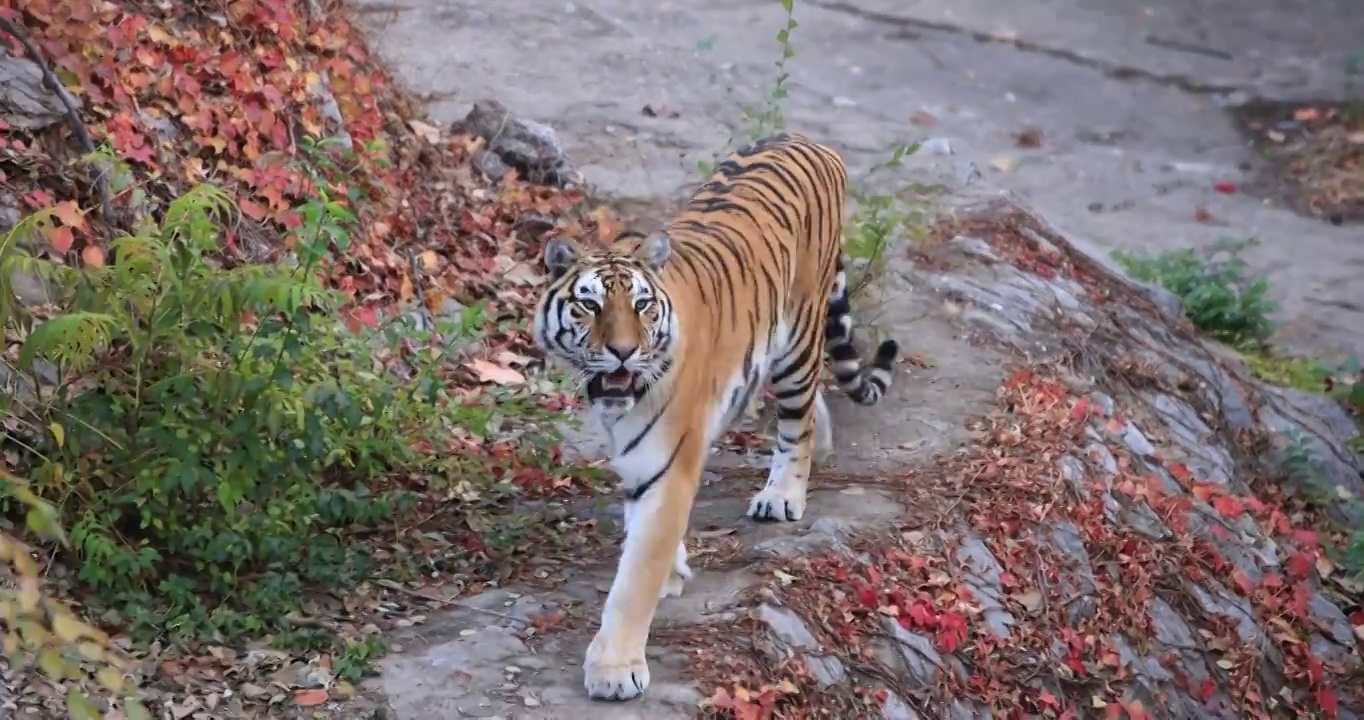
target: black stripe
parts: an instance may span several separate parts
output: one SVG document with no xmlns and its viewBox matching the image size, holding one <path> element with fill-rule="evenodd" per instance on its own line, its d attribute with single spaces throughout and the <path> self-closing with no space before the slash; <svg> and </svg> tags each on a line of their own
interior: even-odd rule
<svg viewBox="0 0 1364 720">
<path fill-rule="evenodd" d="M 655 414 L 641 431 L 625 445 L 620 454 L 623 456 L 629 454 L 654 427 L 657 422 L 664 414 L 667 410 L 672 400 L 675 395 L 670 395 L 659 412 Z"/>
<path fill-rule="evenodd" d="M 665 465 L 653 477 L 632 489 L 626 489 L 626 498 L 630 501 L 637 501 L 653 487 L 670 470 L 679 454 L 682 447 L 686 441 L 690 431 L 683 433 Z"/>
</svg>

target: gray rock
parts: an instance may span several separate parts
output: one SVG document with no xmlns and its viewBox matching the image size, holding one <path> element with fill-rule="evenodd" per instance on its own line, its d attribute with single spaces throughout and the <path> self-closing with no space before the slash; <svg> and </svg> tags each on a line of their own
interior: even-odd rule
<svg viewBox="0 0 1364 720">
<path fill-rule="evenodd" d="M 456 132 L 468 131 L 481 137 L 488 142 L 488 151 L 507 166 L 515 169 L 529 182 L 561 187 L 580 186 L 584 184 L 584 178 L 565 154 L 561 143 L 553 129 L 541 123 L 515 117 L 497 100 L 488 99 L 477 102 L 463 120 L 452 125 L 452 130 Z M 505 168 L 485 157 L 480 159 L 480 169 L 491 178 L 498 179 L 505 172 Z"/>
<path fill-rule="evenodd" d="M 757 608 L 754 612 L 755 617 L 766 624 L 776 638 L 793 649 L 818 649 L 818 642 L 811 632 L 807 629 L 803 620 L 794 612 L 785 608 L 780 608 L 764 603 Z"/>
<path fill-rule="evenodd" d="M 0 120 L 14 128 L 26 130 L 40 130 L 65 120 L 67 111 L 60 98 L 44 86 L 41 71 L 37 64 L 28 59 L 0 53 Z M 82 107 L 79 98 L 72 97 L 78 110 Z"/>
</svg>

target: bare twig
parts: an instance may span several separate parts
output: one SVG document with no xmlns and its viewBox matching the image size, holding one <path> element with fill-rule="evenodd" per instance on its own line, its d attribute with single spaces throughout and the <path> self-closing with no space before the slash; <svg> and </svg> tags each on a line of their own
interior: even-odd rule
<svg viewBox="0 0 1364 720">
<path fill-rule="evenodd" d="M 0 14 L 0 29 L 14 38 L 21 44 L 30 60 L 39 68 L 42 78 L 43 86 L 55 95 L 61 102 L 66 112 L 68 124 L 86 154 L 95 153 L 96 147 L 88 129 L 81 118 L 76 99 L 67 91 L 31 40 L 16 23 Z M 108 185 L 108 176 L 111 170 L 105 163 L 101 162 L 95 164 L 97 172 L 94 181 L 101 203 L 101 215 L 107 224 L 115 225 L 112 207 L 112 195 Z"/>
</svg>

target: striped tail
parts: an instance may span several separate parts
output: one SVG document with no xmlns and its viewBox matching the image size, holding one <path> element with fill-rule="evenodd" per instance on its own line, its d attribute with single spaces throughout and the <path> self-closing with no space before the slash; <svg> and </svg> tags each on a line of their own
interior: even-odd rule
<svg viewBox="0 0 1364 720">
<path fill-rule="evenodd" d="M 844 267 L 844 258 L 840 256 L 837 263 L 836 275 L 828 305 L 825 335 L 825 350 L 832 364 L 832 373 L 839 388 L 858 404 L 874 405 L 882 398 L 892 383 L 892 368 L 899 350 L 897 341 L 888 339 L 879 344 L 870 365 L 864 366 L 854 346 L 853 322 Z"/>
</svg>

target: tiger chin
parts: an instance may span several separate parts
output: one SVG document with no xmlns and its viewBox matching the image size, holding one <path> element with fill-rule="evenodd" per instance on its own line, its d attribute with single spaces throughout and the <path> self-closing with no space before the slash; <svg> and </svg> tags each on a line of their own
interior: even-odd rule
<svg viewBox="0 0 1364 720">
<path fill-rule="evenodd" d="M 847 176 L 843 161 L 834 150 L 793 133 L 759 140 L 719 163 L 710 179 L 663 229 L 652 234 L 624 233 L 606 247 L 588 249 L 566 238 L 549 239 L 543 254 L 549 282 L 537 306 L 532 331 L 536 344 L 553 360 L 573 372 L 607 435 L 612 464 L 624 487 L 626 537 L 598 630 L 584 658 L 584 686 L 593 699 L 628 700 L 645 692 L 651 680 L 644 652 L 660 597 L 680 594 L 690 576 L 684 539 L 703 468 L 713 442 L 769 387 L 777 401 L 777 432 L 767 482 L 748 504 L 748 518 L 792 523 L 803 517 L 812 465 L 833 447 L 832 423 L 819 381 L 825 357 L 837 387 L 857 404 L 875 405 L 889 390 L 899 346 L 892 340 L 882 341 L 866 364 L 856 351 L 841 242 L 847 197 Z"/>
</svg>

